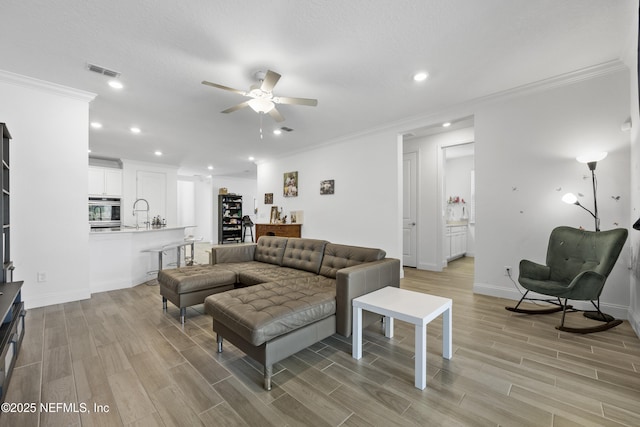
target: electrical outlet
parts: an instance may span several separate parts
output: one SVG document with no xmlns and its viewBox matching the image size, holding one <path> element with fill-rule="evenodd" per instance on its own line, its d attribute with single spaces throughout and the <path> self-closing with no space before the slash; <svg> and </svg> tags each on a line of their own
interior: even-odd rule
<svg viewBox="0 0 640 427">
<path fill-rule="evenodd" d="M 47 276 L 45 272 L 38 272 L 37 275 L 37 282 L 46 282 L 47 280 Z"/>
<path fill-rule="evenodd" d="M 504 269 L 504 275 L 507 276 L 511 277 L 512 270 L 511 266 L 505 266 Z"/>
</svg>

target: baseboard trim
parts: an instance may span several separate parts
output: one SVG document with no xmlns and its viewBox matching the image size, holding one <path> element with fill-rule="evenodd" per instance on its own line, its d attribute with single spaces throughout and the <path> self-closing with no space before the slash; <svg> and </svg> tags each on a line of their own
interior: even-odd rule
<svg viewBox="0 0 640 427">
<path fill-rule="evenodd" d="M 480 283 L 474 282 L 473 289 L 473 293 L 517 301 L 523 296 L 516 288 L 506 288 L 484 283 Z M 607 303 L 601 301 L 600 307 L 603 312 L 611 315 L 617 318 L 628 320 L 631 324 L 629 306 L 624 306 Z M 576 308 L 582 310 L 590 310 L 594 308 L 591 303 L 587 301 L 573 301 L 572 299 L 571 304 Z M 532 296 L 543 298 L 546 296 L 535 294 Z M 638 335 L 638 330 L 634 326 L 634 330 Z"/>
<path fill-rule="evenodd" d="M 40 294 L 34 298 L 33 295 L 24 295 L 25 308 L 29 309 L 42 307 L 82 300 L 90 299 L 92 294 L 87 290 L 78 291 L 63 293 L 55 292 L 57 293 Z"/>
</svg>

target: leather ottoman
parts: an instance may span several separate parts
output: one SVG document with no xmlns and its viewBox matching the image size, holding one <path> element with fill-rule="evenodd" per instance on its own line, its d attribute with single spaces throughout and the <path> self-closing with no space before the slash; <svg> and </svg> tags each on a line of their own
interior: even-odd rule
<svg viewBox="0 0 640 427">
<path fill-rule="evenodd" d="M 186 313 L 186 307 L 203 303 L 207 296 L 233 289 L 236 282 L 236 273 L 214 265 L 198 265 L 166 270 L 161 270 L 158 275 L 158 280 L 160 287 L 160 293 L 163 299 L 163 308 L 166 309 L 167 299 L 180 308 L 181 323 L 184 324 Z"/>
</svg>

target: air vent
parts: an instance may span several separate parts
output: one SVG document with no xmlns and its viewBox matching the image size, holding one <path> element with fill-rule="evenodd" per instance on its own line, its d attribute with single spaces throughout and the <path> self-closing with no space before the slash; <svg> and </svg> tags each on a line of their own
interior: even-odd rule
<svg viewBox="0 0 640 427">
<path fill-rule="evenodd" d="M 121 74 L 120 72 L 112 70 L 93 64 L 88 63 L 86 68 L 90 71 L 98 73 L 109 77 L 116 78 L 120 76 Z"/>
<path fill-rule="evenodd" d="M 287 127 L 281 127 L 280 129 L 283 131 L 288 132 L 292 132 L 294 129 Z"/>
</svg>

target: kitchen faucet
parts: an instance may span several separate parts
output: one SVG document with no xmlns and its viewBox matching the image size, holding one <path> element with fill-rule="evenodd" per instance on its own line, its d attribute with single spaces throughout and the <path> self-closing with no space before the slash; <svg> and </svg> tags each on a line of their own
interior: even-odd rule
<svg viewBox="0 0 640 427">
<path fill-rule="evenodd" d="M 143 198 L 139 198 L 134 202 L 133 207 L 133 211 L 132 215 L 137 217 L 136 218 L 136 229 L 140 228 L 139 227 L 139 223 L 137 213 L 141 211 L 146 212 L 146 221 L 143 223 L 146 224 L 146 228 L 149 229 L 150 225 L 149 218 L 149 204 L 147 200 Z M 143 201 L 146 205 L 146 209 L 136 209 L 136 204 L 141 201 Z"/>
</svg>

